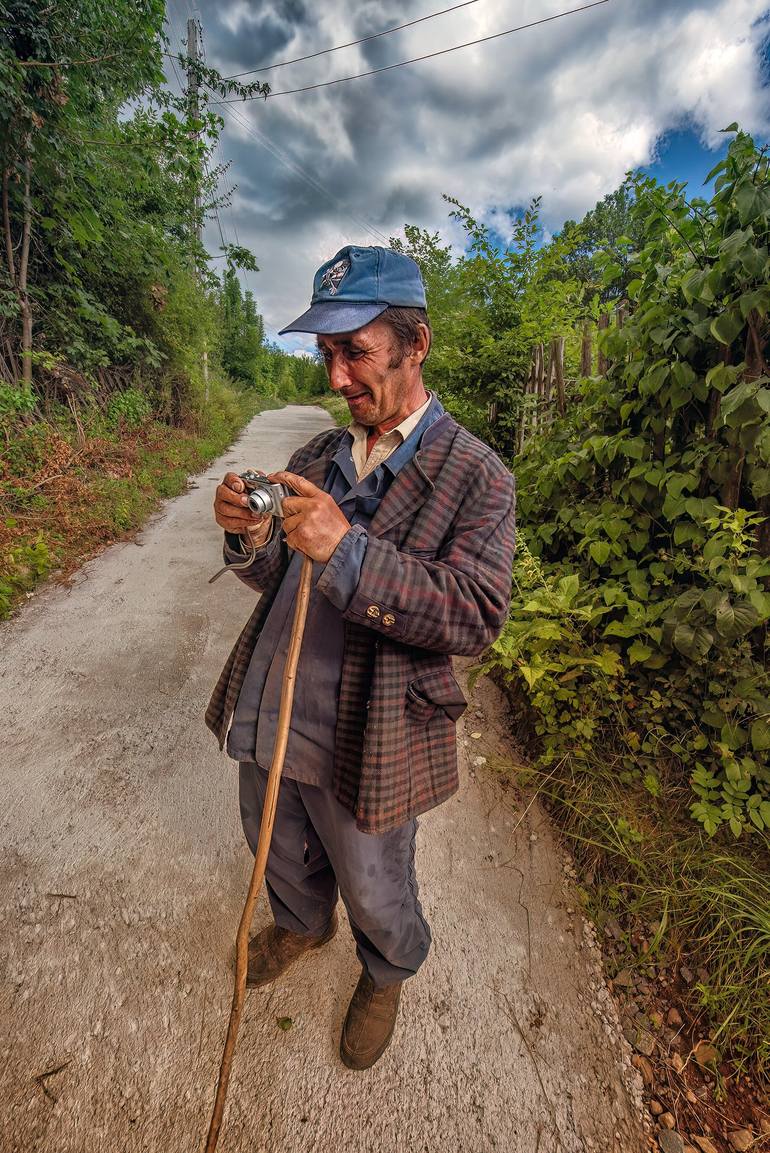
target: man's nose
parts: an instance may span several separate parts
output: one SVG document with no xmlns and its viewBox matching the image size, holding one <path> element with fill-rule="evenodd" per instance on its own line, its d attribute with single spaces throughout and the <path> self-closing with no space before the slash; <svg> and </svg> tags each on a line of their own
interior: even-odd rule
<svg viewBox="0 0 770 1153">
<path fill-rule="evenodd" d="M 341 355 L 334 355 L 333 353 L 329 366 L 329 379 L 330 387 L 335 391 L 340 390 L 346 386 L 350 381 L 349 371 L 344 359 Z"/>
</svg>

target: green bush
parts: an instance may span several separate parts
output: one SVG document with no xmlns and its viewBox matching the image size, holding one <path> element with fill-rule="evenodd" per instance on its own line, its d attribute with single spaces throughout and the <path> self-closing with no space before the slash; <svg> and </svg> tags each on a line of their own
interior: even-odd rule
<svg viewBox="0 0 770 1153">
<path fill-rule="evenodd" d="M 8 615 L 13 601 L 21 594 L 32 590 L 36 583 L 47 575 L 52 565 L 48 547 L 41 535 L 32 542 L 22 544 L 8 551 L 4 557 L 3 572 L 0 576 L 0 619 Z M 15 523 L 11 517 L 5 521 L 6 527 L 13 528 Z"/>
<path fill-rule="evenodd" d="M 122 423 L 129 428 L 138 428 L 150 418 L 152 411 L 152 407 L 146 396 L 136 388 L 132 387 L 115 394 L 109 400 L 107 411 L 108 420 L 114 427 Z"/>
<path fill-rule="evenodd" d="M 33 412 L 36 406 L 36 401 L 31 389 L 25 385 L 14 386 L 0 381 L 0 419 L 16 416 L 20 414 Z"/>
<path fill-rule="evenodd" d="M 656 779 L 662 762 L 674 767 L 691 789 L 690 814 L 710 835 L 727 826 L 735 837 L 770 830 L 770 695 L 767 624 L 770 614 L 770 381 L 763 374 L 770 302 L 770 179 L 767 159 L 746 135 L 739 133 L 719 167 L 713 200 L 687 203 L 682 184 L 662 189 L 645 178 L 638 179 L 635 215 L 643 247 L 631 257 L 631 312 L 623 327 L 608 331 L 603 347 L 611 362 L 608 374 L 581 382 L 573 409 L 545 435 L 531 440 L 517 464 L 521 530 L 538 562 L 539 591 L 515 598 L 508 628 L 494 650 L 493 661 L 510 660 L 512 675 L 526 683 L 545 756 L 589 757 L 597 749 L 618 751 L 622 773 Z M 609 284 L 618 275 L 619 265 L 607 262 L 604 275 Z"/>
</svg>

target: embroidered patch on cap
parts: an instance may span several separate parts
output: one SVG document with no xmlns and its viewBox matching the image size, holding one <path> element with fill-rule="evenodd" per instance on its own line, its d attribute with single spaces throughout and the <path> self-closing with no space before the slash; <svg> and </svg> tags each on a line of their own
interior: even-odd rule
<svg viewBox="0 0 770 1153">
<path fill-rule="evenodd" d="M 343 258 L 327 269 L 322 278 L 320 287 L 328 289 L 330 295 L 336 295 L 339 289 L 341 282 L 350 270 L 350 259 Z"/>
</svg>

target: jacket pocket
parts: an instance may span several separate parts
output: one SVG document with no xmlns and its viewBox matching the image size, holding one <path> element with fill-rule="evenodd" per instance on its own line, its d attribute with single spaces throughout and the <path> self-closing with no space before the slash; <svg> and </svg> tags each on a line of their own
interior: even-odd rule
<svg viewBox="0 0 770 1153">
<path fill-rule="evenodd" d="M 427 722 L 439 707 L 453 722 L 457 722 L 467 707 L 467 702 L 460 687 L 450 669 L 446 668 L 427 672 L 408 683 L 406 696 L 407 712 L 414 720 Z"/>
<path fill-rule="evenodd" d="M 438 551 L 436 547 L 424 548 L 413 548 L 409 546 L 402 545 L 399 550 L 405 554 L 420 560 L 435 560 Z"/>
</svg>

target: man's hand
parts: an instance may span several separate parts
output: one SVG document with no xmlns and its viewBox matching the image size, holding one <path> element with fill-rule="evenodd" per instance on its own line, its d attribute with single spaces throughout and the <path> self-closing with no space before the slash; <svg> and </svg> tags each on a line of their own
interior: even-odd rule
<svg viewBox="0 0 770 1153">
<path fill-rule="evenodd" d="M 255 513 L 248 507 L 246 491 L 244 483 L 236 473 L 229 472 L 216 490 L 214 508 L 216 522 L 228 532 L 244 536 L 255 547 L 260 547 L 265 544 L 270 536 L 272 517 L 268 515 L 260 515 Z"/>
<path fill-rule="evenodd" d="M 289 472 L 282 471 L 270 475 L 269 479 L 274 482 L 283 482 L 299 495 L 284 498 L 283 505 L 284 517 L 283 526 L 287 542 L 290 547 L 306 554 L 316 561 L 327 562 L 351 526 L 331 496 L 303 477 Z"/>
</svg>

